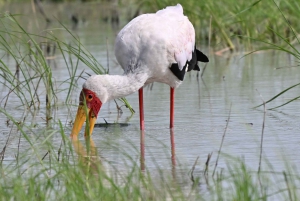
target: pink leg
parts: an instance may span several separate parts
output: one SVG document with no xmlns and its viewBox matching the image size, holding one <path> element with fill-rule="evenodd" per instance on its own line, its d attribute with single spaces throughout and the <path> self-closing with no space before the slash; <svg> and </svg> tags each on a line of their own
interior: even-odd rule
<svg viewBox="0 0 300 201">
<path fill-rule="evenodd" d="M 141 130 L 140 133 L 140 153 L 141 151 L 140 155 L 141 153 L 140 158 L 140 167 L 143 172 L 145 169 L 145 145 L 144 143 L 145 139 L 145 135 L 144 130 Z"/>
<path fill-rule="evenodd" d="M 143 88 L 140 88 L 139 91 L 139 103 L 140 119 L 140 130 L 144 130 L 144 115 L 143 100 Z"/>
<path fill-rule="evenodd" d="M 170 130 L 170 134 L 171 150 L 171 159 L 173 167 L 175 167 L 176 163 L 175 147 L 174 131 L 172 127 Z"/>
<path fill-rule="evenodd" d="M 174 126 L 174 93 L 175 89 L 171 87 L 170 90 L 170 128 L 173 128 Z"/>
</svg>

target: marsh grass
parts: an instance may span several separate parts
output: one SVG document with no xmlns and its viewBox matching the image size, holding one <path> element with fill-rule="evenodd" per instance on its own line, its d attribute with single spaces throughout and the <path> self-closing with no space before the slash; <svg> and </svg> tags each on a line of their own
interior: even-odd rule
<svg viewBox="0 0 300 201">
<path fill-rule="evenodd" d="M 6 63 L 0 59 L 1 64 L 0 68 L 3 85 L 8 89 L 7 95 L 1 101 L 5 109 L 10 97 L 13 94 L 18 97 L 23 107 L 27 109 L 39 109 L 41 103 L 46 103 L 46 107 L 49 109 L 57 104 L 57 94 L 62 92 L 67 93 L 65 104 L 71 103 L 70 97 L 77 84 L 78 79 L 86 77 L 86 74 L 82 71 L 78 76 L 78 66 L 84 64 L 96 74 L 106 74 L 108 70 L 103 67 L 89 51 L 84 48 L 79 38 L 72 33 L 68 28 L 61 23 L 62 28 L 53 30 L 46 30 L 47 34 L 40 35 L 29 33 L 20 25 L 16 18 L 16 15 L 4 14 L 0 19 L 3 28 L 0 31 L 0 43 L 2 51 L 13 61 Z M 56 51 L 62 56 L 70 78 L 58 84 L 53 75 L 52 70 L 51 61 L 55 59 L 54 51 Z M 71 42 L 66 42 L 60 39 L 56 36 L 55 32 L 67 32 L 71 38 Z M 135 112 L 125 98 L 120 99 L 133 114 Z M 45 89 L 42 100 L 38 92 L 40 88 Z M 11 63 L 15 63 L 15 70 L 11 67 Z M 68 84 L 66 88 L 60 88 L 64 84 Z M 49 53 L 51 48 L 54 53 Z"/>
<path fill-rule="evenodd" d="M 259 0 L 247 1 L 236 1 L 232 0 L 224 1 L 219 1 L 215 0 L 209 1 L 203 1 L 193 0 L 187 1 L 181 0 L 177 1 L 171 0 L 158 0 L 154 1 L 143 1 L 142 5 L 140 9 L 144 12 L 154 12 L 165 7 L 179 3 L 184 7 L 184 13 L 189 17 L 195 28 L 198 41 L 201 45 L 209 43 L 210 33 L 211 33 L 211 47 L 218 50 L 220 49 L 227 48 L 230 50 L 244 51 L 255 50 L 256 48 L 261 46 L 261 43 L 255 43 L 249 38 L 254 38 L 266 41 L 275 44 L 284 45 L 281 36 L 282 36 L 292 43 L 296 42 L 292 39 L 293 35 L 286 21 L 287 20 L 294 28 L 296 33 L 298 33 L 300 29 L 298 21 L 300 14 L 300 3 L 297 1 L 276 1 L 282 12 L 287 14 L 286 19 L 282 18 L 281 14 L 272 0 L 263 1 Z M 211 17 L 211 32 L 210 30 L 210 21 Z"/>
<path fill-rule="evenodd" d="M 257 51 L 266 50 L 272 50 L 284 52 L 294 57 L 296 61 L 296 63 L 299 63 L 300 59 L 300 52 L 298 49 L 300 42 L 298 31 L 295 29 L 298 28 L 295 24 L 290 21 L 290 13 L 287 13 L 285 7 L 282 8 L 281 4 L 278 2 L 272 1 L 273 4 L 277 10 L 279 15 L 279 19 L 283 20 L 283 22 L 287 28 L 286 27 L 286 32 L 290 33 L 287 35 L 285 35 L 280 32 L 272 27 L 268 28 L 271 33 L 273 33 L 273 35 L 277 37 L 280 42 L 280 43 L 269 42 L 267 39 L 250 38 L 251 40 L 260 42 L 266 45 L 250 53 L 248 54 L 250 54 Z M 288 91 L 297 87 L 300 85 L 300 83 L 297 83 L 287 88 L 275 95 L 264 103 L 256 106 L 253 108 L 256 108 L 269 103 L 288 92 Z M 269 110 L 273 110 L 284 106 L 299 99 L 300 97 L 298 94 L 297 96 L 291 99 L 286 102 L 274 107 L 270 108 L 269 109 Z M 298 3 L 294 9 L 300 10 L 300 5 L 299 7 Z M 289 6 L 293 6 L 289 3 L 288 4 Z"/>
<path fill-rule="evenodd" d="M 26 200 L 89 200 L 138 200 L 142 199 L 149 200 L 155 199 L 164 200 L 170 197 L 180 200 L 184 199 L 184 193 L 174 184 L 167 177 L 161 180 L 167 183 L 153 181 L 148 171 L 140 171 L 139 166 L 136 162 L 136 158 L 126 152 L 117 145 L 109 144 L 121 152 L 128 163 L 121 171 L 112 164 L 110 164 L 100 157 L 92 139 L 86 138 L 84 146 L 79 140 L 70 140 L 64 132 L 63 125 L 59 122 L 60 128 L 43 130 L 38 132 L 34 131 L 35 135 L 39 133 L 39 137 L 31 136 L 31 129 L 24 127 L 18 126 L 19 130 L 30 146 L 27 150 L 23 150 L 20 154 L 20 159 L 16 164 L 16 161 L 1 166 L 0 195 L 1 200 L 19 199 Z M 54 146 L 51 139 L 54 135 L 58 135 L 62 140 L 61 147 Z M 11 121 L 16 122 L 13 118 L 7 114 Z"/>
<path fill-rule="evenodd" d="M 80 62 L 85 64 L 96 73 L 106 73 L 105 69 L 97 61 L 83 46 L 80 40 L 61 23 L 62 29 L 56 31 L 67 31 L 73 39 L 71 43 L 64 42 L 55 35 L 54 31 L 45 36 L 27 33 L 15 18 L 19 17 L 6 14 L 0 17 L 1 26 L 0 37 L 1 51 L 5 52 L 4 56 L 13 61 L 7 63 L 0 59 L 1 83 L 5 87 L 7 94 L 1 101 L 0 113 L 11 122 L 10 126 L 15 129 L 14 136 L 21 136 L 22 143 L 28 145 L 26 149 L 22 150 L 17 149 L 15 160 L 9 162 L 3 161 L 5 150 L 1 153 L 2 160 L 0 164 L 0 200 L 277 200 L 299 200 L 300 175 L 288 161 L 284 172 L 274 172 L 270 165 L 265 168 L 265 164 L 271 164 L 266 160 L 259 172 L 250 168 L 245 161 L 221 153 L 220 157 L 228 159 L 226 169 L 217 168 L 214 174 L 208 170 L 209 164 L 193 165 L 193 179 L 181 183 L 175 180 L 180 176 L 176 172 L 162 169 L 153 158 L 145 164 L 145 170 L 140 170 L 141 166 L 136 157 L 140 155 L 137 147 L 131 146 L 137 152 L 134 156 L 126 150 L 110 142 L 108 146 L 122 154 L 122 160 L 126 161 L 124 167 L 120 169 L 99 155 L 97 148 L 90 137 L 83 140 L 73 140 L 68 137 L 68 126 L 59 120 L 53 121 L 52 126 L 37 128 L 25 123 L 26 114 L 21 120 L 11 115 L 8 109 L 10 96 L 15 95 L 20 102 L 20 106 L 28 110 L 46 109 L 58 104 L 57 93 L 67 92 L 65 103 L 70 104 L 73 90 L 77 85 L 77 81 L 85 72 L 77 72 Z M 240 4 L 230 2 L 226 5 L 216 2 L 220 6 L 215 6 L 209 1 L 201 7 L 193 7 L 197 3 L 184 1 L 185 6 L 191 6 L 188 11 L 197 24 L 205 25 L 207 21 L 200 19 L 201 9 L 209 10 L 207 16 L 212 16 L 214 23 L 213 40 L 217 43 L 222 40 L 226 41 L 225 46 L 235 45 L 232 40 L 232 31 L 227 29 L 235 22 L 244 22 L 240 32 L 252 37 L 256 35 L 255 30 L 250 30 L 246 22 L 252 16 L 242 16 L 251 10 L 254 15 L 259 15 L 262 10 L 256 11 L 257 6 L 265 1 L 257 1 L 250 3 L 244 2 Z M 44 50 L 41 44 L 54 45 L 62 56 L 71 79 L 64 81 L 70 87 L 59 88 L 54 80 L 49 58 L 53 55 Z M 155 177 L 153 171 L 147 168 L 147 163 L 156 164 L 158 173 Z M 274 32 L 267 40 L 275 41 L 282 37 Z M 263 27 L 268 23 L 272 24 L 267 18 L 254 26 Z M 171 2 L 157 2 L 151 6 L 163 7 Z M 295 3 L 283 2 L 291 10 Z M 230 4 L 236 10 L 233 14 L 229 12 Z M 40 93 L 39 88 L 45 88 L 46 92 Z M 279 23 L 274 30 L 283 26 Z M 60 143 L 52 142 L 58 138 Z M 223 29 L 221 36 L 217 33 Z M 202 187 L 208 188 L 204 193 Z M 205 33 L 199 35 L 205 38 Z M 181 168 L 178 162 L 177 168 Z M 45 102 L 45 107 L 41 105 Z M 197 176 L 195 172 L 200 172 Z"/>
<path fill-rule="evenodd" d="M 157 0 L 155 1 L 144 1 L 140 7 L 146 12 L 154 12 L 167 6 L 179 3 L 183 6 L 185 15 L 187 15 L 194 25 L 198 39 L 197 42 L 201 44 L 208 44 L 213 50 L 216 55 L 221 55 L 228 50 L 235 51 L 246 51 L 245 56 L 254 52 L 272 50 L 285 52 L 295 58 L 298 67 L 300 56 L 299 48 L 300 42 L 299 36 L 300 29 L 298 21 L 300 17 L 300 2 L 296 1 L 277 1 L 271 0 L 263 1 L 259 0 L 249 1 L 198 1 L 194 0 L 190 1 Z M 267 104 L 294 88 L 299 86 L 300 83 L 296 83 L 292 86 L 287 88 L 266 101 Z M 269 107 L 269 110 L 277 109 L 290 103 L 299 100 L 300 96 L 298 95 L 286 102 L 274 107 Z M 264 105 L 261 104 L 254 108 Z"/>
<path fill-rule="evenodd" d="M 287 164 L 285 172 L 274 172 L 270 166 L 268 171 L 255 171 L 246 165 L 245 161 L 224 154 L 220 156 L 227 159 L 227 165 L 225 169 L 217 169 L 214 177 L 210 171 L 205 177 L 202 165 L 193 165 L 197 172 L 193 181 L 188 179 L 181 181 L 187 177 L 183 173 L 176 172 L 176 168 L 182 169 L 181 164 L 177 164 L 174 171 L 162 169 L 157 165 L 157 173 L 148 169 L 147 163 L 158 164 L 153 158 L 145 164 L 145 170 L 140 170 L 140 164 L 136 158 L 139 154 L 138 148 L 133 146 L 136 154 L 129 153 L 118 145 L 110 142 L 110 148 L 115 149 L 121 154 L 120 160 L 125 160 L 122 169 L 114 162 L 110 162 L 100 155 L 101 154 L 91 138 L 79 140 L 70 140 L 64 130 L 64 125 L 60 121 L 57 129 L 34 130 L 23 126 L 18 126 L 19 131 L 30 146 L 21 152 L 18 160 L 0 165 L 0 200 L 7 200 L 122 200 L 250 200 L 297 200 L 300 192 L 298 186 L 300 179 L 298 172 Z M 55 136 L 61 140 L 60 146 L 52 141 Z M 13 118 L 7 114 L 11 121 L 18 123 Z M 200 190 L 204 187 L 208 190 Z"/>
<path fill-rule="evenodd" d="M 300 191 L 298 187 L 300 183 L 300 176 L 295 167 L 287 161 L 284 172 L 275 172 L 269 162 L 266 160 L 260 172 L 249 167 L 243 159 L 237 158 L 221 153 L 220 158 L 226 158 L 227 164 L 226 168 L 217 168 L 215 174 L 209 170 L 205 171 L 204 164 L 193 164 L 194 179 L 189 179 L 188 172 L 177 172 L 176 169 L 182 170 L 187 169 L 179 162 L 171 169 L 163 169 L 153 157 L 142 165 L 145 167 L 141 171 L 141 164 L 138 159 L 139 155 L 139 148 L 130 141 L 129 145 L 131 150 L 111 141 L 100 145 L 107 146 L 121 154 L 118 163 L 102 158 L 100 147 L 95 146 L 92 138 L 79 139 L 69 139 L 67 129 L 60 120 L 55 127 L 38 129 L 20 123 L 1 107 L 0 112 L 10 119 L 12 126 L 17 128 L 15 135 L 21 134 L 23 140 L 23 150 L 17 153 L 16 160 L 0 164 L 0 200 L 7 200 L 108 200 L 250 200 L 298 200 Z M 169 152 L 169 148 L 164 145 L 161 152 L 163 154 Z M 147 164 L 155 165 L 155 169 L 148 169 Z M 120 169 L 119 163 L 123 164 Z"/>
</svg>

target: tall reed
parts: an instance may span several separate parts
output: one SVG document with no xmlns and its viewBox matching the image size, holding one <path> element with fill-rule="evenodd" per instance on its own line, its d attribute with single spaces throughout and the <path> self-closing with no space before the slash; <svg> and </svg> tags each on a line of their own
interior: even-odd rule
<svg viewBox="0 0 300 201">
<path fill-rule="evenodd" d="M 84 47 L 79 38 L 72 33 L 67 27 L 60 23 L 62 27 L 59 31 L 67 32 L 71 38 L 72 43 L 68 43 L 58 38 L 53 30 L 48 31 L 46 35 L 39 35 L 27 32 L 16 19 L 17 15 L 4 14 L 0 19 L 2 26 L 0 30 L 0 43 L 2 50 L 10 60 L 11 57 L 16 68 L 12 68 L 12 61 L 8 63 L 0 60 L 1 64 L 0 68 L 2 79 L 0 80 L 6 87 L 8 91 L 7 95 L 0 101 L 5 108 L 12 93 L 17 96 L 25 109 L 39 109 L 42 102 L 48 108 L 57 104 L 57 94 L 67 90 L 66 103 L 70 103 L 70 99 L 72 92 L 77 85 L 78 76 L 78 66 L 80 62 L 90 69 L 96 74 L 104 74 L 108 72 L 88 50 Z M 49 52 L 50 46 L 54 46 L 51 48 L 59 51 L 55 54 L 61 54 L 65 63 L 70 78 L 62 83 L 68 83 L 68 88 L 55 88 L 55 79 L 53 78 L 51 60 L 56 57 L 52 53 L 49 57 Z M 134 112 L 130 105 L 124 97 L 121 100 L 131 112 Z M 44 97 L 40 98 L 39 88 L 45 89 Z M 79 76 L 83 77 L 82 72 L 80 72 Z"/>
<path fill-rule="evenodd" d="M 212 47 L 215 49 L 228 48 L 232 50 L 252 50 L 261 45 L 259 44 L 254 44 L 248 38 L 255 38 L 267 41 L 273 43 L 283 44 L 280 36 L 284 37 L 291 41 L 292 33 L 284 18 L 283 19 L 275 4 L 271 1 L 263 1 L 259 0 L 249 1 L 236 1 L 232 0 L 226 1 L 220 1 L 214 0 L 210 1 L 196 0 L 187 1 L 181 0 L 177 1 L 171 0 L 157 0 L 155 1 L 147 1 L 139 2 L 143 5 L 137 8 L 144 12 L 154 12 L 165 7 L 179 3 L 183 6 L 185 15 L 187 15 L 194 25 L 196 30 L 197 41 L 201 44 L 208 44 L 209 35 L 210 19 L 212 16 Z M 299 32 L 300 28 L 298 21 L 300 17 L 300 3 L 297 1 L 278 1 L 278 5 L 281 9 L 283 13 L 287 13 L 287 19 L 297 32 Z M 280 34 L 281 35 L 276 34 L 272 31 L 269 30 L 271 29 Z"/>
</svg>

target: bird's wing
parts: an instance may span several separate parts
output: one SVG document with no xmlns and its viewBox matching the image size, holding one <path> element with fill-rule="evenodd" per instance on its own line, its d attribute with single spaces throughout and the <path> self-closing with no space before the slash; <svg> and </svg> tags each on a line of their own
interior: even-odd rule
<svg viewBox="0 0 300 201">
<path fill-rule="evenodd" d="M 116 39 L 115 50 L 116 57 L 119 62 L 125 71 L 126 72 L 138 67 L 140 63 L 145 63 L 149 66 L 166 66 L 171 67 L 172 64 L 176 63 L 178 71 L 182 71 L 188 62 L 191 61 L 195 50 L 195 31 L 193 26 L 186 16 L 184 16 L 182 7 L 179 3 L 177 6 L 171 6 L 159 11 L 154 14 L 145 14 L 137 17 L 130 22 L 121 30 Z M 139 63 L 138 60 L 143 62 Z"/>
<path fill-rule="evenodd" d="M 195 48 L 195 32 L 193 27 L 190 22 L 185 20 L 186 21 L 181 22 L 181 25 L 179 29 L 182 28 L 182 29 L 178 31 L 178 35 L 176 35 L 176 39 L 174 45 L 174 56 L 180 70 L 182 70 L 186 63 L 192 59 L 192 55 Z"/>
<path fill-rule="evenodd" d="M 168 50 L 173 58 L 178 64 L 180 72 L 184 67 L 188 61 L 192 60 L 192 55 L 195 48 L 195 31 L 193 26 L 186 16 L 184 16 L 182 6 L 178 3 L 177 6 L 171 6 L 157 12 L 156 14 L 164 23 L 165 28 L 163 28 L 166 33 L 165 34 L 168 38 Z"/>
</svg>

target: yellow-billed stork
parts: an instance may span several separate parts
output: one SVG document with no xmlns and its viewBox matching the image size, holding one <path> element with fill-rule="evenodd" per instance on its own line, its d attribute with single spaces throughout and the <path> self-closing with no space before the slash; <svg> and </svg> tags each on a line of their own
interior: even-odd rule
<svg viewBox="0 0 300 201">
<path fill-rule="evenodd" d="M 178 87 L 182 82 L 187 71 L 195 70 L 199 71 L 198 61 L 205 62 L 209 61 L 207 57 L 196 48 L 195 39 L 195 31 L 193 25 L 183 13 L 182 5 L 178 4 L 175 6 L 170 6 L 155 13 L 151 14 L 144 14 L 137 17 L 132 20 L 121 30 L 117 36 L 115 44 L 115 55 L 117 59 L 124 71 L 124 75 L 94 75 L 87 79 L 83 86 L 80 96 L 80 101 L 76 117 L 71 134 L 72 137 L 77 136 L 86 118 L 84 107 L 84 100 L 86 101 L 89 117 L 89 132 L 84 135 L 90 135 L 92 133 L 97 116 L 102 105 L 110 100 L 126 96 L 139 90 L 140 125 L 140 129 L 144 131 L 143 93 L 143 86 L 153 82 L 161 82 L 169 85 L 171 89 L 170 94 L 170 128 L 174 127 L 174 89 Z"/>
</svg>

